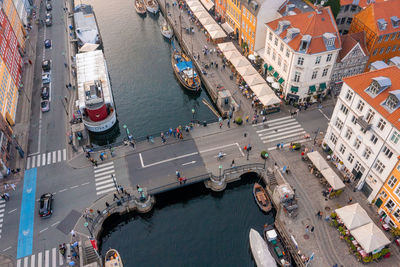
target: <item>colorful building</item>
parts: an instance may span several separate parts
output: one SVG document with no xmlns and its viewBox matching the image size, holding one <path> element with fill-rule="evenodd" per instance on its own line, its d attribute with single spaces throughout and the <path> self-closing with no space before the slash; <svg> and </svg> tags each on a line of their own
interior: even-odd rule
<svg viewBox="0 0 400 267">
<path fill-rule="evenodd" d="M 14 140 L 12 138 L 12 131 L 9 125 L 6 121 L 1 115 L 0 118 L 0 170 L 0 178 L 2 178 L 8 175 L 9 171 L 8 161 L 12 158 L 11 157 L 10 153 L 12 153 L 13 149 L 13 144 Z"/>
<path fill-rule="evenodd" d="M 378 211 L 382 219 L 392 227 L 400 227 L 400 158 L 399 158 L 396 165 L 391 172 L 385 182 L 378 194 L 375 200 L 375 205 L 379 208 Z"/>
<path fill-rule="evenodd" d="M 367 63 L 365 70 L 370 70 L 370 63 L 380 60 L 387 62 L 391 58 L 400 55 L 400 1 L 396 0 L 388 0 L 388 1 L 373 3 L 369 5 L 364 9 L 354 16 L 350 28 L 349 33 L 354 33 L 364 31 L 366 35 L 366 44 L 370 57 Z"/>
<path fill-rule="evenodd" d="M 19 44 L 22 49 L 23 50 L 25 46 L 26 32 L 24 25 L 20 18 L 18 13 L 12 0 L 0 0 L 0 6 L 3 8 L 4 12 L 8 18 L 9 21 L 15 34 Z"/>
</svg>

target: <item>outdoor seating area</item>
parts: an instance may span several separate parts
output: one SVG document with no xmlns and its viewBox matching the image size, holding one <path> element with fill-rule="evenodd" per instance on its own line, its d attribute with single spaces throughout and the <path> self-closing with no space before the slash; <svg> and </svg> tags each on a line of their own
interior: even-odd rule
<svg viewBox="0 0 400 267">
<path fill-rule="evenodd" d="M 381 259 L 390 257 L 390 250 L 388 247 L 390 241 L 378 226 L 376 226 L 367 213 L 358 203 L 357 203 L 334 210 L 336 211 L 331 214 L 331 225 L 337 228 L 340 233 L 340 238 L 346 241 L 350 249 L 349 251 L 356 256 L 358 260 L 364 263 L 368 263 L 373 261 L 377 261 Z"/>
<path fill-rule="evenodd" d="M 235 47 L 232 42 L 227 42 L 218 44 L 218 48 L 221 52 L 226 60 L 230 63 L 233 71 L 235 71 L 240 78 L 239 81 L 240 86 L 239 87 L 243 95 L 252 100 L 253 105 L 260 105 L 264 106 L 268 115 L 268 109 L 273 110 L 280 107 L 281 100 L 276 96 L 274 92 L 267 83 L 264 79 L 258 72 L 251 64 L 246 57 L 242 56 L 240 52 Z"/>
<path fill-rule="evenodd" d="M 320 180 L 321 183 L 326 186 L 326 191 L 323 192 L 324 196 L 329 198 L 336 197 L 341 195 L 345 186 L 343 182 L 318 151 L 308 152 L 307 155 L 308 159 L 313 163 L 309 165 L 310 172 L 315 174 L 316 177 L 321 178 L 325 178 Z"/>
</svg>

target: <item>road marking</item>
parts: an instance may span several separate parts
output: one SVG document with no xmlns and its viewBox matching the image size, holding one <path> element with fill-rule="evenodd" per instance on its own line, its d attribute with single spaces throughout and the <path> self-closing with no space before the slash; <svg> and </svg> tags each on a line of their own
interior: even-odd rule
<svg viewBox="0 0 400 267">
<path fill-rule="evenodd" d="M 29 154 L 28 153 L 28 157 L 29 157 L 39 154 L 41 152 L 37 152 Z"/>
<path fill-rule="evenodd" d="M 41 267 L 42 267 L 42 252 L 38 253 L 38 266 Z"/>
<path fill-rule="evenodd" d="M 49 267 L 49 250 L 46 250 L 45 253 L 45 267 Z"/>
<path fill-rule="evenodd" d="M 304 139 L 302 140 L 294 141 L 291 143 L 303 143 L 311 140 L 309 139 Z M 276 150 L 277 149 L 275 145 L 274 147 L 272 147 L 268 148 L 268 151 L 272 150 Z M 291 144 L 288 143 L 283 145 L 285 146 L 283 147 L 287 147 Z"/>
<path fill-rule="evenodd" d="M 32 159 L 32 166 L 30 167 L 35 168 L 35 167 L 36 159 L 35 161 L 36 157 L 35 159 L 36 156 L 33 156 Z"/>
<path fill-rule="evenodd" d="M 56 222 L 51 225 L 53 227 L 61 222 L 59 221 Z"/>
<path fill-rule="evenodd" d="M 245 156 L 245 155 L 240 147 L 240 146 L 237 142 L 236 144 L 243 157 Z"/>
<path fill-rule="evenodd" d="M 40 233 L 44 232 L 44 231 L 48 230 L 48 227 L 46 227 L 46 228 L 41 230 Z"/>
<path fill-rule="evenodd" d="M 99 191 L 95 194 L 99 195 L 110 192 L 116 190 L 115 188 L 111 188 L 101 191 Z"/>
<path fill-rule="evenodd" d="M 304 134 L 306 134 L 306 131 L 302 131 L 300 132 L 288 135 L 287 136 L 286 134 L 284 138 L 286 139 L 292 137 L 298 136 Z M 282 137 L 279 137 L 274 139 L 270 139 L 267 141 L 262 141 L 265 143 L 272 142 L 280 140 L 282 140 Z"/>
<path fill-rule="evenodd" d="M 283 126 L 278 125 L 280 126 L 268 127 L 268 128 L 256 131 L 257 133 L 261 133 L 274 130 L 276 129 L 280 130 L 278 129 L 285 129 L 281 127 Z M 285 123 L 285 126 L 288 127 L 293 125 L 297 125 L 301 126 L 300 125 L 297 121 L 295 121 L 291 122 Z"/>
<path fill-rule="evenodd" d="M 259 135 L 261 140 L 265 139 L 269 139 L 277 136 L 281 136 L 284 138 L 286 138 L 287 134 L 296 133 L 296 132 L 298 133 L 304 130 L 301 126 L 302 125 L 297 125 L 297 126 L 285 128 L 281 131 L 277 131 L 276 133 L 264 135 Z M 283 132 L 286 135 L 282 136 Z"/>
<path fill-rule="evenodd" d="M 107 174 L 111 174 L 114 173 L 114 170 L 109 170 L 111 171 L 108 171 L 100 173 L 94 174 L 94 177 L 99 177 Z"/>
<path fill-rule="evenodd" d="M 30 258 L 26 257 L 24 260 L 24 267 L 28 267 L 28 259 Z"/>
<path fill-rule="evenodd" d="M 78 185 L 70 187 L 70 189 L 73 189 L 78 187 L 80 185 Z"/>
<path fill-rule="evenodd" d="M 113 163 L 113 161 L 111 161 L 111 162 L 99 164 L 98 166 L 94 167 L 94 169 L 98 169 L 106 166 L 114 164 Z"/>
<path fill-rule="evenodd" d="M 102 177 L 99 177 L 95 179 L 96 182 L 99 181 L 111 178 L 113 176 L 110 174 L 108 174 Z"/>
<path fill-rule="evenodd" d="M 318 109 L 321 114 L 329 121 L 330 121 L 330 118 L 326 115 L 325 114 L 321 109 Z"/>
<path fill-rule="evenodd" d="M 51 152 L 48 152 L 47 155 L 47 164 L 49 165 L 51 162 Z"/>
<path fill-rule="evenodd" d="M 183 166 L 196 163 L 196 161 L 190 161 L 192 162 L 183 163 L 182 166 Z"/>
<path fill-rule="evenodd" d="M 56 267 L 56 248 L 53 248 L 52 251 L 52 266 L 55 267 Z"/>
<path fill-rule="evenodd" d="M 27 162 L 27 169 L 30 169 L 31 159 L 31 157 L 28 157 Z"/>
<path fill-rule="evenodd" d="M 63 149 L 63 159 L 64 161 L 68 159 L 67 158 L 66 149 Z"/>
<path fill-rule="evenodd" d="M 80 185 L 82 186 L 90 184 L 90 182 L 87 182 L 82 184 Z"/>
<path fill-rule="evenodd" d="M 99 190 L 110 187 L 114 187 L 116 186 L 112 183 L 102 186 L 99 186 L 95 188 L 98 190 Z"/>
<path fill-rule="evenodd" d="M 164 160 L 157 162 L 152 163 L 147 165 L 142 165 L 142 168 L 145 168 L 160 164 L 175 160 L 199 154 L 199 152 L 195 152 L 187 154 L 186 154 L 172 158 Z M 141 156 L 141 152 L 139 155 Z"/>
<path fill-rule="evenodd" d="M 46 165 L 46 154 L 44 154 L 46 153 L 42 154 L 42 166 Z"/>
<path fill-rule="evenodd" d="M 57 152 L 57 156 L 58 162 L 61 162 L 62 158 L 61 157 L 61 150 L 58 150 Z"/>
<path fill-rule="evenodd" d="M 236 146 L 239 144 L 237 143 L 233 143 L 225 145 L 224 145 L 217 147 L 204 150 L 198 152 L 201 154 L 201 153 L 205 153 L 215 150 L 219 150 L 223 148 L 225 148 L 231 146 Z M 240 146 L 239 149 L 240 151 Z"/>
<path fill-rule="evenodd" d="M 56 156 L 56 151 L 53 151 L 53 156 L 52 154 L 53 159 L 53 163 L 56 163 L 56 159 L 57 161 Z"/>
<path fill-rule="evenodd" d="M 21 267 L 21 261 L 20 258 L 17 262 L 17 267 Z"/>
<path fill-rule="evenodd" d="M 9 247 L 3 250 L 3 252 L 4 252 L 12 248 L 10 245 Z"/>
<path fill-rule="evenodd" d="M 95 182 L 96 187 L 100 185 L 112 182 L 114 181 L 111 179 L 103 181 L 96 183 Z"/>
<path fill-rule="evenodd" d="M 69 190 L 67 189 L 61 189 L 63 190 L 59 190 L 59 193 Z"/>
<path fill-rule="evenodd" d="M 101 169 L 96 169 L 95 168 L 94 173 L 102 172 L 110 169 L 114 169 L 114 166 L 112 165 L 110 166 L 108 166 Z"/>
<path fill-rule="evenodd" d="M 36 255 L 35 254 L 31 256 L 31 267 L 34 267 L 35 265 L 35 257 Z"/>
<path fill-rule="evenodd" d="M 139 154 L 140 159 L 141 163 L 143 169 L 144 167 L 143 159 L 141 153 L 139 153 Z"/>
<path fill-rule="evenodd" d="M 292 116 L 284 116 L 286 117 L 277 118 L 279 119 L 268 120 L 268 121 L 263 123 L 263 122 L 256 124 L 251 125 L 254 127 L 264 125 L 265 123 L 269 123 L 268 124 L 272 122 L 276 122 L 290 118 L 292 118 Z"/>
<path fill-rule="evenodd" d="M 14 209 L 10 211 L 7 213 L 9 214 L 17 210 L 18 209 Z"/>
</svg>

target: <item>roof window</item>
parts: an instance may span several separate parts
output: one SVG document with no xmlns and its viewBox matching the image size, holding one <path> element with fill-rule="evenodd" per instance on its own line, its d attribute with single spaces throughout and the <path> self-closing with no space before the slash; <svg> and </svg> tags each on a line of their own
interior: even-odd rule
<svg viewBox="0 0 400 267">
<path fill-rule="evenodd" d="M 370 86 L 368 87 L 366 91 L 373 97 L 377 96 L 380 93 L 386 89 L 391 86 L 391 81 L 389 78 L 380 76 L 381 77 L 376 77 L 371 79 L 374 81 L 372 81 Z"/>
<path fill-rule="evenodd" d="M 397 90 L 389 92 L 389 96 L 388 97 L 384 103 L 385 108 L 389 111 L 393 111 L 400 107 L 400 90 Z"/>
<path fill-rule="evenodd" d="M 393 16 L 390 18 L 393 26 L 395 28 L 399 27 L 400 23 L 400 19 L 396 16 Z"/>
<path fill-rule="evenodd" d="M 377 20 L 378 24 L 379 30 L 383 31 L 387 28 L 387 24 L 388 24 L 385 19 L 379 19 Z"/>
<path fill-rule="evenodd" d="M 289 28 L 287 31 L 286 37 L 284 38 L 284 42 L 288 43 L 290 41 L 297 36 L 300 32 L 301 31 L 297 28 Z"/>
<path fill-rule="evenodd" d="M 304 35 L 301 40 L 299 51 L 302 52 L 306 52 L 310 44 L 312 37 L 309 35 Z"/>
<path fill-rule="evenodd" d="M 290 26 L 290 22 L 286 20 L 281 20 L 283 21 L 279 21 L 277 29 L 275 32 L 277 33 L 275 34 L 280 34 L 284 31 Z"/>
<path fill-rule="evenodd" d="M 336 35 L 327 32 L 323 34 L 323 37 L 325 45 L 327 50 L 330 50 L 335 49 L 335 45 Z"/>
</svg>

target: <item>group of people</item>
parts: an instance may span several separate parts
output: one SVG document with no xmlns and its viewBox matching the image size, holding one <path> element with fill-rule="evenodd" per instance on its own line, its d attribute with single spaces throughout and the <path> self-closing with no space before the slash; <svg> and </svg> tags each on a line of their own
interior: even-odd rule
<svg viewBox="0 0 400 267">
<path fill-rule="evenodd" d="M 185 184 L 187 179 L 185 178 L 187 177 L 182 177 L 180 172 L 177 170 L 176 171 L 177 180 L 178 180 L 180 184 Z"/>
</svg>

